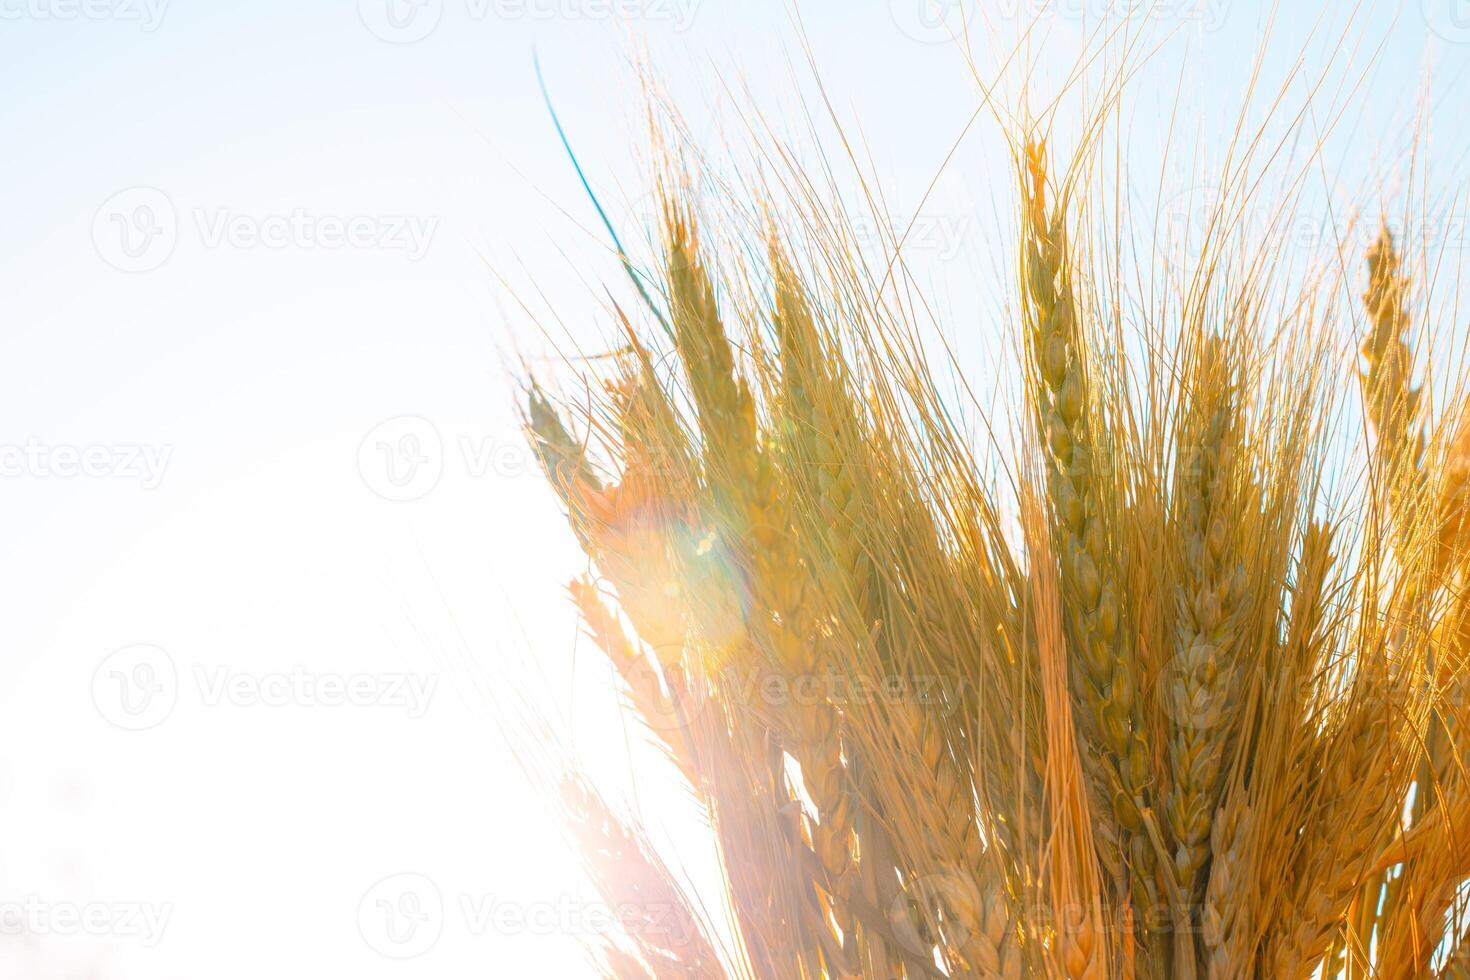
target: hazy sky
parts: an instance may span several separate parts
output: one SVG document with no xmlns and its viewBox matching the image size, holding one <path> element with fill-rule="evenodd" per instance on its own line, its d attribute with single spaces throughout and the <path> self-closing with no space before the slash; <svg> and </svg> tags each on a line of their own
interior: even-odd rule
<svg viewBox="0 0 1470 980">
<path fill-rule="evenodd" d="M 628 64 L 640 45 L 709 148 L 742 134 L 730 93 L 747 89 L 778 131 L 799 135 L 820 107 L 790 5 L 779 0 L 0 0 L 0 262 L 5 310 L 0 336 L 0 745 L 0 975 L 165 980 L 287 977 L 435 978 L 587 975 L 581 944 L 601 921 L 552 818 L 522 777 L 491 715 L 530 662 L 588 764 L 622 794 L 628 750 L 599 695 L 607 676 L 582 649 L 562 586 L 584 566 L 516 430 L 512 373 L 517 357 L 558 376 L 543 329 L 596 349 L 608 326 L 601 284 L 623 287 L 537 94 L 531 55 L 538 51 L 568 132 L 621 231 L 632 235 L 648 204 L 639 166 L 642 104 Z M 891 215 L 918 214 L 913 262 L 958 350 L 984 373 L 1001 341 L 991 316 L 1004 274 L 989 246 L 1009 222 L 1004 144 L 986 112 L 922 208 L 923 193 L 980 101 L 976 81 L 951 39 L 965 9 L 932 0 L 808 0 L 796 8 L 825 90 L 884 185 Z M 1462 188 L 1470 62 L 1470 1 L 1371 0 L 1341 45 L 1342 3 L 1314 36 L 1318 5 L 1289 0 L 1276 25 L 1262 87 L 1274 91 L 1296 58 L 1358 88 L 1326 93 L 1322 106 L 1349 105 L 1338 127 L 1321 184 L 1340 201 L 1376 173 L 1398 174 L 1419 105 L 1427 107 L 1435 191 Z M 969 36 L 982 75 L 1010 49 L 1019 22 L 1035 21 L 1033 90 L 1054 93 L 1084 34 L 1110 11 L 1165 46 L 1133 89 L 1129 125 L 1144 165 L 1172 141 L 1187 191 L 1192 158 L 1219 152 L 1269 16 L 1258 0 L 1158 0 L 1147 14 L 1120 0 L 1032 0 L 991 0 Z M 661 792 L 642 785 L 636 798 L 657 811 Z M 1440 229 L 1447 248 L 1461 248 L 1459 227 Z"/>
</svg>

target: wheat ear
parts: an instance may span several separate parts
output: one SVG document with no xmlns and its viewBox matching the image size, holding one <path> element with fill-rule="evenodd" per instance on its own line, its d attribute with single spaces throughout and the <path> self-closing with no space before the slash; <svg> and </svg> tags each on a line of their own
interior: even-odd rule
<svg viewBox="0 0 1470 980">
<path fill-rule="evenodd" d="M 732 349 L 720 317 L 712 281 L 702 261 L 692 217 L 670 203 L 665 212 L 667 271 L 676 341 L 697 411 L 711 508 L 719 522 L 715 533 L 729 535 L 759 607 L 775 615 L 746 614 L 746 628 L 751 644 L 787 673 L 810 680 L 820 677 L 825 667 L 817 643 L 807 585 L 808 573 L 802 563 L 772 457 L 760 444 L 753 396 L 736 371 Z M 803 780 L 818 813 L 808 829 L 812 846 L 827 874 L 823 889 L 828 918 L 835 931 L 826 946 L 836 954 L 853 925 L 845 903 L 852 884 L 853 804 L 845 770 L 837 711 L 826 703 L 801 706 L 785 716 L 793 753 L 801 763 Z"/>
<path fill-rule="evenodd" d="M 1404 336 L 1409 324 L 1407 305 L 1408 279 L 1401 273 L 1401 261 L 1390 233 L 1385 226 L 1368 254 L 1369 285 L 1363 297 L 1370 319 L 1370 330 L 1360 349 L 1364 364 L 1359 376 L 1367 413 L 1378 435 L 1376 453 L 1395 496 L 1404 495 L 1403 481 L 1415 479 L 1424 457 L 1424 439 L 1419 423 L 1420 392 L 1412 384 L 1413 357 Z"/>
<path fill-rule="evenodd" d="M 1251 693 L 1249 711 L 1258 719 L 1250 746 L 1250 766 L 1241 756 L 1221 807 L 1215 814 L 1212 832 L 1212 859 L 1201 918 L 1205 973 L 1209 980 L 1233 980 L 1254 975 L 1258 945 L 1268 929 L 1273 896 L 1282 893 L 1280 866 L 1295 849 L 1289 839 L 1299 825 L 1294 810 L 1310 771 L 1298 763 L 1304 760 L 1300 745 L 1314 723 L 1309 700 L 1330 626 L 1327 621 L 1327 580 L 1334 561 L 1332 529 L 1320 522 L 1310 522 L 1302 536 L 1285 635 Z"/>
<path fill-rule="evenodd" d="M 619 926 L 638 947 L 639 956 L 655 977 L 674 976 L 712 980 L 725 977 L 725 971 L 696 914 L 666 866 L 653 850 L 610 810 L 600 794 L 582 779 L 570 778 L 563 784 L 563 798 L 571 828 L 593 879 L 610 907 L 616 911 Z"/>
<path fill-rule="evenodd" d="M 1048 211 L 1045 149 L 1036 142 L 1027 148 L 1023 280 L 1031 328 L 1032 386 L 1040 433 L 1048 453 L 1050 498 L 1058 530 L 1058 555 L 1064 604 L 1068 612 L 1071 638 L 1085 689 L 1088 726 L 1101 751 L 1096 754 L 1112 819 L 1135 843 L 1126 850 L 1132 870 L 1136 905 L 1152 905 L 1154 856 L 1144 833 L 1143 812 L 1149 768 L 1149 749 L 1137 725 L 1136 681 L 1120 618 L 1120 605 L 1110 568 L 1099 496 L 1099 449 L 1091 420 L 1084 351 L 1068 264 L 1064 206 Z"/>
<path fill-rule="evenodd" d="M 1181 581 L 1176 594 L 1177 616 L 1175 655 L 1172 664 L 1171 717 L 1174 723 L 1168 747 L 1175 781 L 1165 809 L 1177 846 L 1172 869 L 1182 894 L 1192 897 L 1209 854 L 1212 822 L 1219 800 L 1227 737 L 1238 712 L 1236 647 L 1242 631 L 1247 587 L 1239 537 L 1245 522 L 1237 510 L 1240 406 L 1223 342 L 1212 335 L 1202 339 L 1191 379 L 1175 484 L 1182 551 Z"/>
</svg>

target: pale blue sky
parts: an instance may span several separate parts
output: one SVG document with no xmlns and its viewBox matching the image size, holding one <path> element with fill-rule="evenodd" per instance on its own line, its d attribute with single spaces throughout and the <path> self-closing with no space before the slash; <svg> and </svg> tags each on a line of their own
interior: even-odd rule
<svg viewBox="0 0 1470 980">
<path fill-rule="evenodd" d="M 511 299 L 541 290 L 580 342 L 594 348 L 607 326 L 599 286 L 623 287 L 537 94 L 531 54 L 538 51 L 577 152 L 625 233 L 643 211 L 640 105 L 628 61 L 639 43 L 707 147 L 740 130 L 724 86 L 745 84 L 779 130 L 800 134 L 803 105 L 819 110 L 790 9 L 782 0 L 426 0 L 328 0 L 0 0 L 0 259 L 6 314 L 0 337 L 0 593 L 7 597 L 0 681 L 1 904 L 35 897 L 48 909 L 102 902 L 114 925 L 104 937 L 0 931 L 0 975 L 141 978 L 581 976 L 591 905 L 546 811 L 523 784 L 472 681 L 493 684 L 517 658 L 535 659 L 593 766 L 618 785 L 630 750 L 599 735 L 613 720 L 596 704 L 605 675 L 572 664 L 576 631 L 561 586 L 582 567 L 550 496 L 519 444 L 504 353 L 546 354 L 539 330 Z M 1340 204 L 1402 172 L 1419 98 L 1428 98 L 1435 191 L 1463 188 L 1470 81 L 1470 1 L 1365 2 L 1341 51 L 1333 42 L 1349 13 L 1336 4 L 1313 42 L 1318 4 L 1291 0 L 1279 16 L 1262 84 L 1272 91 L 1305 47 L 1308 71 L 1362 82 L 1328 152 L 1322 192 Z M 913 211 L 977 101 L 975 83 L 947 35 L 961 8 L 927 0 L 807 1 L 797 8 L 824 84 L 845 124 L 862 137 L 896 215 Z M 1130 90 L 1128 129 L 1140 173 L 1168 140 L 1184 155 L 1175 185 L 1188 189 L 1196 134 L 1208 159 L 1231 122 L 1270 9 L 1259 0 L 1159 0 L 1142 31 L 1165 46 Z M 997 128 L 987 120 L 965 142 L 927 204 L 913 261 L 962 356 L 983 376 L 1002 341 L 993 318 L 1005 273 L 990 245 L 1008 225 L 1010 178 Z M 380 879 L 422 874 L 444 902 L 434 941 L 421 950 L 374 933 Z M 1132 10 L 1126 0 L 1064 0 L 1036 23 L 1034 92 L 1052 92 L 1095 14 Z M 303 672 L 311 678 L 423 681 L 433 688 L 422 713 L 380 688 L 371 704 L 330 704 L 289 684 Z M 110 698 L 139 664 L 173 671 L 162 718 L 141 732 Z M 992 0 L 971 33 L 977 65 L 988 70 L 1038 2 Z M 116 926 L 129 902 L 168 914 L 158 943 Z M 497 903 L 545 913 L 545 927 L 505 928 L 482 914 Z M 412 478 L 386 467 L 405 454 L 429 463 Z M 1182 110 L 1173 132 L 1164 126 L 1177 89 Z M 91 476 L 66 456 L 94 451 Z M 285 684 L 281 705 L 257 688 Z"/>
</svg>

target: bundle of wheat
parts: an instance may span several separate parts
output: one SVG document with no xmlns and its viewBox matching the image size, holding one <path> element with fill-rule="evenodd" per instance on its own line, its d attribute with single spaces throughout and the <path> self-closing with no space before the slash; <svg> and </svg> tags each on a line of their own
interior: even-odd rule
<svg viewBox="0 0 1470 980">
<path fill-rule="evenodd" d="M 596 573 L 572 587 L 590 635 L 615 666 L 628 705 L 704 807 L 722 863 L 734 948 L 645 846 L 578 782 L 573 811 L 609 900 L 655 901 L 673 911 L 674 935 L 638 917 L 603 950 L 610 977 L 1274 978 L 1462 975 L 1460 887 L 1470 873 L 1470 789 L 1460 759 L 1470 740 L 1460 697 L 1467 688 L 1470 406 L 1432 419 L 1412 381 L 1410 272 L 1386 232 L 1369 253 L 1361 389 L 1368 434 L 1360 468 L 1377 492 L 1333 507 L 1323 483 L 1353 469 L 1328 446 L 1334 382 L 1320 343 L 1339 312 L 1310 282 L 1289 303 L 1263 303 L 1271 263 L 1226 261 L 1218 244 L 1171 278 L 1189 285 L 1129 354 L 1081 240 L 1075 173 L 1056 174 L 1039 139 L 1018 142 L 1018 337 L 1025 391 L 1005 488 L 992 481 L 938 389 L 910 323 L 852 257 L 840 223 L 815 216 L 800 237 L 770 223 L 763 256 L 722 259 L 708 242 L 688 181 L 662 179 L 662 266 L 651 307 L 665 331 L 626 328 L 613 376 L 558 407 L 533 385 L 526 427 Z"/>
</svg>

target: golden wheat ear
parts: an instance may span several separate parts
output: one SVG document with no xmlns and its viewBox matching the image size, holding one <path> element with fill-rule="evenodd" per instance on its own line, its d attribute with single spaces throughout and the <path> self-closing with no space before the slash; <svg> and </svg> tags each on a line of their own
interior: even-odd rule
<svg viewBox="0 0 1470 980">
<path fill-rule="evenodd" d="M 1056 531 L 1056 554 L 1067 633 L 1086 695 L 1078 706 L 1078 718 L 1094 750 L 1088 754 L 1094 796 L 1108 805 L 1096 818 L 1113 824 L 1098 837 L 1109 878 L 1116 878 L 1126 865 L 1136 906 L 1151 907 L 1158 903 L 1155 848 L 1146 831 L 1144 815 L 1150 810 L 1151 749 L 1146 743 L 1139 702 L 1137 662 L 1120 600 L 1118 557 L 1107 544 L 1114 535 L 1106 525 L 1108 481 L 1102 470 L 1111 455 L 1103 442 L 1089 361 L 1095 358 L 1073 289 L 1076 259 L 1066 237 L 1065 201 L 1048 207 L 1048 172 L 1044 146 L 1035 142 L 1027 147 L 1023 177 L 1025 195 L 1021 276 L 1029 336 L 1029 391 L 1047 461 L 1047 483 Z"/>
<path fill-rule="evenodd" d="M 1412 383 L 1413 357 L 1405 335 L 1411 324 L 1408 308 L 1409 279 L 1402 271 L 1402 261 L 1390 232 L 1385 225 L 1366 257 L 1370 284 L 1362 297 L 1370 320 L 1370 330 L 1361 345 L 1363 365 L 1359 375 L 1368 417 L 1379 435 L 1375 451 L 1391 473 L 1421 466 L 1425 442 L 1420 427 L 1420 391 Z"/>
</svg>

